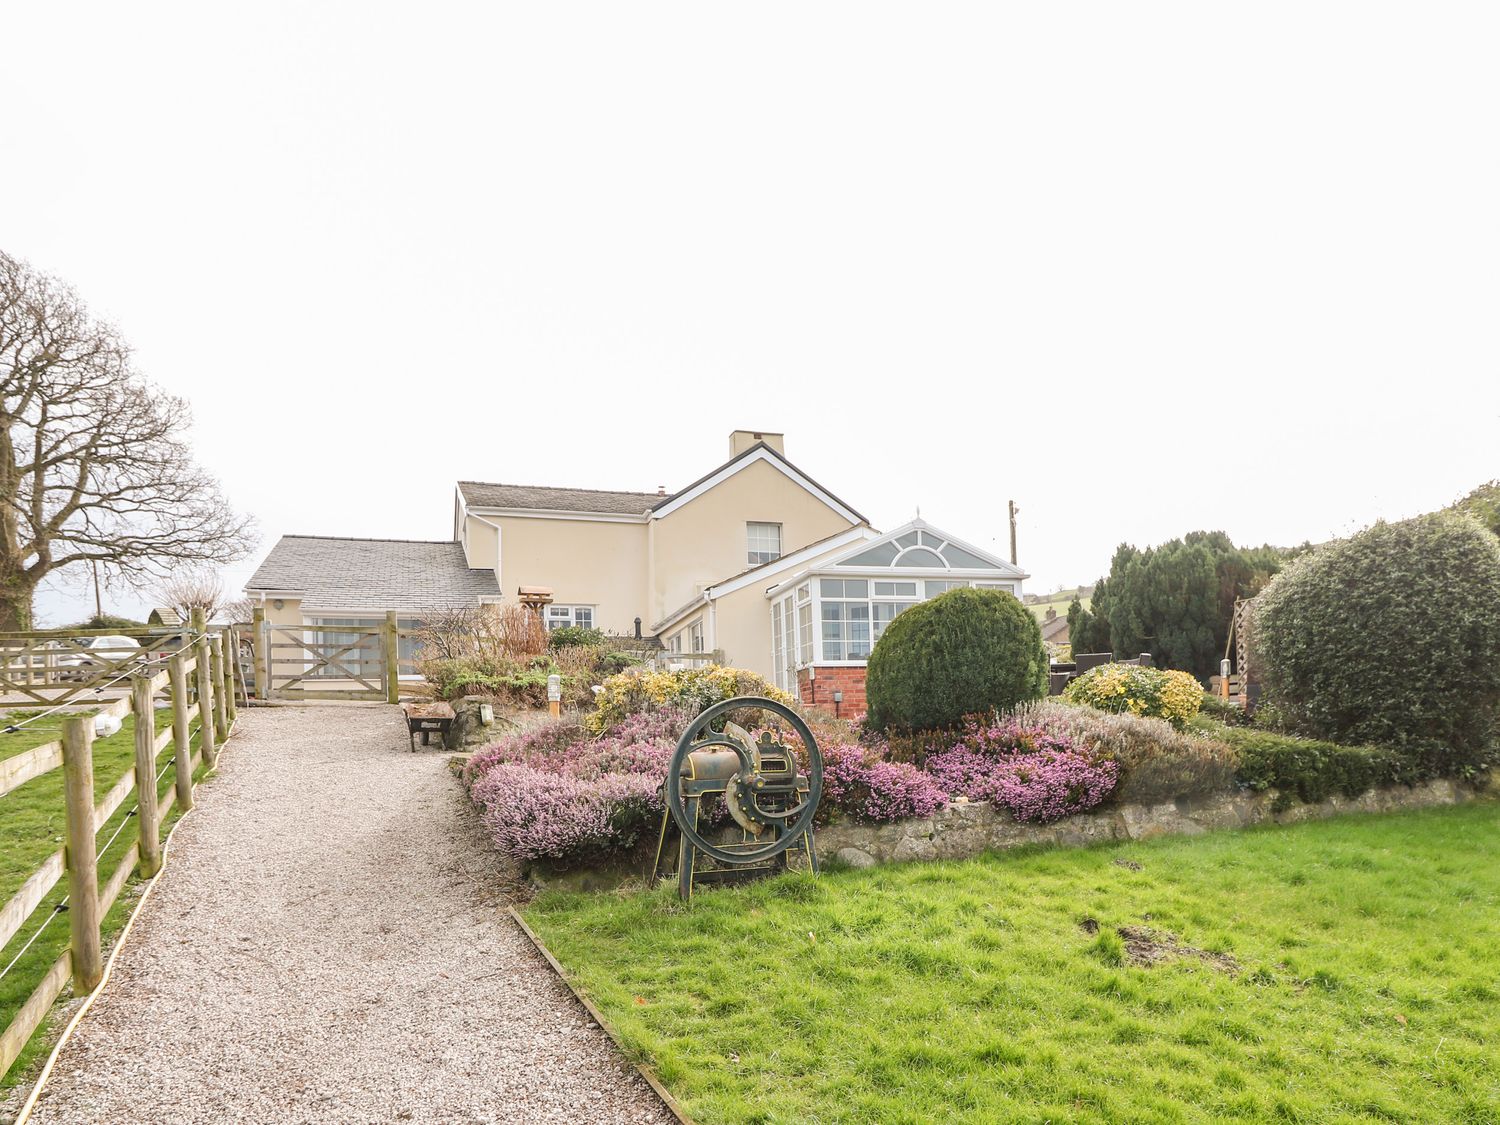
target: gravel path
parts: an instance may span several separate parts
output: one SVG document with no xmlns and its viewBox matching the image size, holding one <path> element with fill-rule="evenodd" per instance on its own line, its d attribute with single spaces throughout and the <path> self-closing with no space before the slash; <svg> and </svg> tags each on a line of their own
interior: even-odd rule
<svg viewBox="0 0 1500 1125">
<path fill-rule="evenodd" d="M 475 819 L 441 752 L 409 753 L 402 715 L 390 706 L 248 708 L 215 778 L 199 790 L 198 808 L 175 834 L 167 869 L 140 917 L 104 991 L 65 1048 L 31 1119 L 35 1123 L 364 1122 L 671 1122 L 670 1116 L 499 908 L 505 868 L 478 833 Z"/>
</svg>

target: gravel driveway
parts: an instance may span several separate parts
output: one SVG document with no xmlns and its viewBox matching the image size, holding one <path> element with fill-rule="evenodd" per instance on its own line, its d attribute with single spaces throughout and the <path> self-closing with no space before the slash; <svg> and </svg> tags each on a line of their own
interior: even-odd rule
<svg viewBox="0 0 1500 1125">
<path fill-rule="evenodd" d="M 93 1122 L 671 1122 L 672 1118 L 502 913 L 504 868 L 480 834 L 468 803 L 439 752 L 409 753 L 402 714 L 391 706 L 247 708 L 215 779 L 199 790 L 198 808 L 176 831 L 166 871 L 140 917 L 105 990 L 65 1048 L 31 1119 L 38 1124 Z"/>
</svg>

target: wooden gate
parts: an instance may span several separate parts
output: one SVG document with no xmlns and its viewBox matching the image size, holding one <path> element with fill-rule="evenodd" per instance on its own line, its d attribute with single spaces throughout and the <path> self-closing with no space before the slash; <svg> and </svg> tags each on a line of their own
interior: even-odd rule
<svg viewBox="0 0 1500 1125">
<path fill-rule="evenodd" d="M 254 625 L 256 640 L 255 681 L 260 698 L 296 700 L 379 700 L 394 703 L 398 700 L 398 632 L 395 614 L 388 614 L 384 624 L 373 626 L 300 624 L 272 624 L 256 609 Z"/>
<path fill-rule="evenodd" d="M 160 673 L 171 655 L 189 645 L 196 634 L 189 631 L 157 628 L 144 630 L 43 630 L 0 633 L 0 707 L 51 706 L 79 700 L 92 702 L 128 691 L 128 679 L 131 675 Z"/>
</svg>

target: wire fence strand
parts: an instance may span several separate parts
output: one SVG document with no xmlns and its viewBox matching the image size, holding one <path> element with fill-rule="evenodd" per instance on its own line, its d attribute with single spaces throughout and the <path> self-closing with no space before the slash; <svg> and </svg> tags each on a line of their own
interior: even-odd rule
<svg viewBox="0 0 1500 1125">
<path fill-rule="evenodd" d="M 57 916 L 67 911 L 70 896 L 64 896 L 53 908 L 51 912 L 0 973 L 0 982 L 7 976 Z M 96 858 L 105 854 L 122 833 L 133 817 L 137 817 L 139 810 L 139 794 L 137 800 L 125 813 L 112 835 L 96 853 Z M 190 752 L 193 738 L 203 730 L 201 721 L 198 726 L 190 728 L 187 743 Z M 174 756 L 157 776 L 156 780 L 158 784 L 167 771 L 175 764 L 175 749 Z"/>
</svg>

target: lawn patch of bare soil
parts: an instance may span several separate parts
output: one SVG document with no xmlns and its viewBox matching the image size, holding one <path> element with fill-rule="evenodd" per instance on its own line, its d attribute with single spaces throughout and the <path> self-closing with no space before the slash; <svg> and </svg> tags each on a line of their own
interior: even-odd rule
<svg viewBox="0 0 1500 1125">
<path fill-rule="evenodd" d="M 1196 959 L 1211 967 L 1227 973 L 1237 973 L 1240 968 L 1237 961 L 1228 954 L 1212 952 L 1183 944 L 1172 933 L 1139 926 L 1121 926 L 1117 931 L 1124 943 L 1127 963 L 1138 966 L 1149 966 L 1172 960 L 1186 958 Z"/>
</svg>

